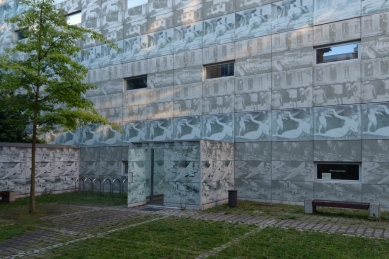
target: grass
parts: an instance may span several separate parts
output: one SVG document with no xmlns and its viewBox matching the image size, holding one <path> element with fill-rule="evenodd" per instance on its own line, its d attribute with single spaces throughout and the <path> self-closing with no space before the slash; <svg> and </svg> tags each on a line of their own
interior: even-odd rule
<svg viewBox="0 0 389 259">
<path fill-rule="evenodd" d="M 127 205 L 127 198 L 116 194 L 112 195 L 104 194 L 106 195 L 99 195 L 95 193 L 85 193 L 71 192 L 73 193 L 53 194 L 47 194 L 36 197 L 36 212 L 32 215 L 28 215 L 29 198 L 18 198 L 15 202 L 9 203 L 0 203 L 0 219 L 22 219 L 23 217 L 32 218 L 38 218 L 43 216 L 47 216 L 64 213 L 61 209 L 60 205 L 73 205 L 94 206 L 98 206 L 102 207 L 123 205 Z M 68 206 L 66 208 L 66 214 L 78 209 L 75 208 L 70 210 Z"/>
<path fill-rule="evenodd" d="M 227 248 L 216 255 L 208 258 L 265 258 L 269 259 L 276 258 L 345 258 L 355 259 L 359 258 L 363 259 L 368 258 L 389 258 L 389 240 L 376 239 L 346 236 L 336 234 L 332 234 L 304 231 L 300 231 L 293 229 L 265 228 L 259 232 Z"/>
<path fill-rule="evenodd" d="M 109 236 L 113 238 L 124 239 L 145 243 L 157 243 L 162 246 L 177 246 L 184 249 L 204 252 L 214 247 L 219 246 L 231 240 L 232 239 L 240 236 L 254 228 L 256 226 L 233 223 L 226 223 L 210 221 L 175 218 L 172 217 L 150 223 L 144 226 L 128 229 L 118 233 L 114 233 Z"/>
<path fill-rule="evenodd" d="M 118 194 L 109 195 L 109 194 L 100 195 L 96 193 L 86 192 L 87 193 L 75 192 L 67 192 L 69 193 L 55 194 L 46 194 L 35 197 L 36 205 L 43 204 L 52 203 L 56 202 L 56 203 L 76 205 L 115 206 L 127 204 L 127 197 L 122 197 Z M 15 202 L 9 203 L 0 203 L 0 210 L 7 208 L 21 206 L 29 206 L 29 197 L 24 198 L 18 198 Z"/>
<path fill-rule="evenodd" d="M 68 246 L 54 249 L 43 255 L 44 258 L 170 258 L 194 258 L 243 235 L 254 228 L 253 226 L 219 222 L 173 218 L 171 217 L 111 234 L 103 237 L 89 240 Z M 290 229 L 273 228 L 269 227 L 248 236 L 209 258 L 336 258 L 389 258 L 389 240 L 356 237 Z"/>
<path fill-rule="evenodd" d="M 29 222 L 24 222 L 26 223 L 19 223 L 15 224 L 5 225 L 0 226 L 0 242 L 2 242 L 13 237 L 22 235 L 28 231 L 31 231 L 36 230 L 36 225 Z"/>
<path fill-rule="evenodd" d="M 131 228 L 99 238 L 82 242 L 72 245 L 55 249 L 46 254 L 45 257 L 66 258 L 193 258 L 214 248 L 222 245 L 240 236 L 256 227 L 252 225 L 248 225 L 188 219 L 170 217 L 163 219 L 151 222 L 147 224 Z"/>
<path fill-rule="evenodd" d="M 62 194 L 50 194 L 38 196 L 36 198 L 36 211 L 33 215 L 28 213 L 29 202 L 29 198 L 18 198 L 15 202 L 9 203 L 4 203 L 0 202 L 0 219 L 3 220 L 0 225 L 0 242 L 23 234 L 29 231 L 36 230 L 38 225 L 42 225 L 43 221 L 39 219 L 42 217 L 59 215 L 67 213 L 77 212 L 79 208 L 66 205 L 108 206 L 126 205 L 127 199 L 114 194 L 114 196 L 106 195 L 100 196 L 100 195 L 88 193 L 84 194 L 80 193 L 64 193 Z"/>
<path fill-rule="evenodd" d="M 389 239 L 375 239 L 307 231 L 269 227 L 243 238 L 241 237 L 258 226 L 235 223 L 220 222 L 172 217 L 161 218 L 161 216 L 121 212 L 115 209 L 109 209 L 109 206 L 126 205 L 126 199 L 119 196 L 100 195 L 96 194 L 64 193 L 66 194 L 46 195 L 36 197 L 36 213 L 32 215 L 28 214 L 28 198 L 17 199 L 15 203 L 0 203 L 0 243 L 30 231 L 39 230 L 43 227 L 76 231 L 81 235 L 61 234 L 58 240 L 48 240 L 43 243 L 36 243 L 38 248 L 72 240 L 89 234 L 98 235 L 89 239 L 28 256 L 30 258 L 174 258 L 195 258 L 238 238 L 238 241 L 210 258 L 389 258 Z M 240 201 L 237 207 L 232 208 L 226 205 L 218 206 L 204 211 L 228 215 L 233 214 L 260 216 L 268 216 L 278 220 L 305 220 L 303 207 L 299 206 L 276 204 L 265 204 L 247 201 Z M 320 208 L 317 213 L 321 222 L 336 221 L 343 217 L 344 224 L 368 224 L 372 228 L 381 228 L 389 222 L 389 214 L 385 211 L 379 223 L 369 223 L 368 220 L 377 220 L 369 218 L 367 211 Z M 144 221 L 144 224 L 128 227 L 132 224 Z M 108 233 L 112 228 L 118 231 Z M 24 249 L 28 250 L 32 248 L 26 245 Z M 70 216 L 63 216 L 70 213 L 76 213 Z"/>
</svg>

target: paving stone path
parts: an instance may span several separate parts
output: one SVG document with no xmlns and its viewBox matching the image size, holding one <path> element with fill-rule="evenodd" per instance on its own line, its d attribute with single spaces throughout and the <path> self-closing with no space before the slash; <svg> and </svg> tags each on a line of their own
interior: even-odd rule
<svg viewBox="0 0 389 259">
<path fill-rule="evenodd" d="M 110 233 L 153 221 L 172 216 L 179 217 L 189 218 L 197 220 L 208 220 L 230 222 L 239 222 L 245 224 L 254 224 L 259 225 L 257 231 L 267 226 L 285 228 L 343 234 L 375 238 L 389 238 L 389 224 L 385 222 L 363 220 L 359 219 L 331 217 L 318 215 L 293 215 L 287 214 L 283 216 L 273 217 L 269 216 L 257 217 L 246 215 L 179 210 L 173 209 L 155 209 L 149 210 L 146 206 L 141 206 L 133 208 L 126 208 L 125 206 L 109 207 L 104 208 L 80 206 L 69 205 L 72 209 L 72 213 L 50 216 L 40 218 L 41 222 L 36 225 L 38 229 L 0 243 L 0 258 L 16 258 L 23 257 L 28 258 L 33 254 L 37 255 L 53 248 L 66 245 L 96 237 L 100 237 Z M 246 237 L 247 234 L 220 247 L 216 248 L 198 258 L 205 258 Z M 66 211 L 65 204 L 62 211 Z"/>
<path fill-rule="evenodd" d="M 316 215 L 302 215 L 296 216 L 296 219 L 287 219 L 283 220 L 279 218 L 271 217 L 256 217 L 244 215 L 239 215 L 220 213 L 210 213 L 194 211 L 186 211 L 167 209 L 153 212 L 143 211 L 141 207 L 131 209 L 140 213 L 166 215 L 184 217 L 196 219 L 210 220 L 232 222 L 239 222 L 249 224 L 262 224 L 267 221 L 274 220 L 278 221 L 272 227 L 291 228 L 295 228 L 301 230 L 310 230 L 322 232 L 336 233 L 378 238 L 389 238 L 389 224 L 384 222 L 345 218 L 331 217 Z"/>
</svg>

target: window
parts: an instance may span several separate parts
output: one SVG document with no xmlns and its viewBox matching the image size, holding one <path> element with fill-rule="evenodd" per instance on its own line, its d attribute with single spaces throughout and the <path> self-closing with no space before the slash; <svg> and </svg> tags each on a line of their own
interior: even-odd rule
<svg viewBox="0 0 389 259">
<path fill-rule="evenodd" d="M 122 175 L 126 176 L 128 173 L 128 161 L 122 161 Z"/>
<path fill-rule="evenodd" d="M 127 0 L 126 3 L 126 8 L 128 9 L 133 7 L 138 6 L 145 4 L 149 3 L 148 2 L 147 0 L 136 0 L 138 1 L 131 0 Z"/>
<path fill-rule="evenodd" d="M 316 179 L 320 181 L 360 181 L 360 163 L 316 163 Z"/>
<path fill-rule="evenodd" d="M 359 59 L 359 43 L 355 42 L 351 43 L 335 45 L 317 48 L 316 51 L 316 64 L 319 64 L 333 62 L 349 60 L 355 59 Z"/>
<path fill-rule="evenodd" d="M 147 88 L 147 75 L 142 75 L 144 76 L 140 76 L 128 78 L 124 79 L 125 83 L 125 90 L 132 90 L 144 88 Z"/>
<path fill-rule="evenodd" d="M 67 15 L 67 21 L 69 25 L 76 25 L 81 23 L 82 18 L 81 13 L 81 11 L 78 11 Z"/>
<path fill-rule="evenodd" d="M 205 67 L 206 79 L 209 79 L 223 77 L 234 76 L 234 62 L 229 62 L 227 63 L 216 64 L 210 65 Z"/>
<path fill-rule="evenodd" d="M 27 27 L 26 29 L 23 29 L 15 31 L 15 36 L 16 40 L 22 40 L 27 38 L 28 36 L 26 32 L 28 32 L 28 31 Z"/>
</svg>

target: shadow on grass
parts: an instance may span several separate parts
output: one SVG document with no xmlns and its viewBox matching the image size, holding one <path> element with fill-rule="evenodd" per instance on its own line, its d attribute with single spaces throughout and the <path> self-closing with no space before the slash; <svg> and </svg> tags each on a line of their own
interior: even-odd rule
<svg viewBox="0 0 389 259">
<path fill-rule="evenodd" d="M 45 194 L 37 197 L 35 202 L 36 206 L 35 213 L 31 215 L 28 214 L 29 202 L 29 197 L 15 199 L 17 201 L 10 203 L 0 203 L 0 219 L 22 220 L 35 219 L 44 216 L 56 215 L 64 213 L 70 213 L 76 209 L 69 206 L 64 207 L 63 205 L 100 206 L 112 206 L 127 205 L 127 197 L 122 197 L 118 194 L 112 194 L 114 195 L 106 194 L 100 195 L 100 194 L 88 192 L 84 193 L 74 192 L 69 193 L 55 194 Z"/>
<path fill-rule="evenodd" d="M 95 193 L 85 193 L 71 192 L 73 193 L 53 194 L 47 194 L 36 197 L 35 214 L 28 214 L 29 204 L 29 197 L 16 199 L 16 201 L 11 203 L 0 202 L 0 242 L 16 236 L 19 236 L 29 231 L 37 230 L 37 225 L 42 223 L 41 217 L 53 216 L 81 211 L 80 205 L 85 206 L 103 207 L 125 205 L 127 204 L 127 197 L 122 197 L 118 194 L 106 194 L 102 195 Z"/>
</svg>

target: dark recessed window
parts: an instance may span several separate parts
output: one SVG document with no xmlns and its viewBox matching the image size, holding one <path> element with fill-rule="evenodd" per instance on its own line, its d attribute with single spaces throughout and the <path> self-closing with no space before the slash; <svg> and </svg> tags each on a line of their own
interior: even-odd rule
<svg viewBox="0 0 389 259">
<path fill-rule="evenodd" d="M 229 63 L 224 63 L 206 66 L 206 79 L 209 79 L 223 77 L 234 76 L 234 62 L 227 62 Z"/>
<path fill-rule="evenodd" d="M 22 40 L 27 38 L 28 37 L 27 35 L 28 29 L 21 29 L 23 30 L 19 30 L 15 31 L 16 39 L 18 40 Z"/>
<path fill-rule="evenodd" d="M 316 64 L 319 64 L 333 62 L 357 59 L 359 58 L 359 43 L 352 43 L 337 45 L 332 45 L 324 47 L 318 48 L 316 50 Z"/>
<path fill-rule="evenodd" d="M 147 76 L 145 75 L 143 76 L 134 77 L 123 79 L 125 80 L 125 84 L 126 90 L 132 90 L 144 88 L 147 88 Z"/>
<path fill-rule="evenodd" d="M 360 164 L 347 164 L 333 163 L 335 164 L 328 163 L 324 163 L 322 164 L 317 164 L 317 179 L 320 180 L 326 180 L 330 181 L 333 180 L 338 180 L 359 181 L 360 179 Z"/>
<path fill-rule="evenodd" d="M 128 173 L 128 161 L 122 161 L 122 175 L 127 175 Z"/>
</svg>

